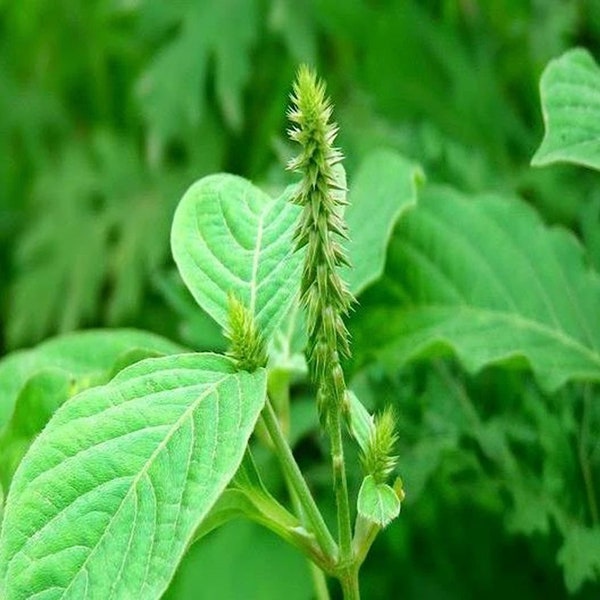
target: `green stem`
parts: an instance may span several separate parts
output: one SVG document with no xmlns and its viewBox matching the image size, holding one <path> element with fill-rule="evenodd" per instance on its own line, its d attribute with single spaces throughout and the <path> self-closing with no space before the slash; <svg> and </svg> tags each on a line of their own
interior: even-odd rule
<svg viewBox="0 0 600 600">
<path fill-rule="evenodd" d="M 313 559 L 307 559 L 308 566 L 311 574 L 316 600 L 330 600 L 330 596 L 325 575 L 323 571 Z M 302 524 L 306 527 L 306 514 L 290 481 L 289 477 L 286 476 L 285 478 L 292 504 L 295 512 Z"/>
<path fill-rule="evenodd" d="M 353 555 L 352 550 L 352 531 L 345 464 L 342 434 L 341 413 L 336 406 L 330 411 L 327 423 L 328 433 L 330 438 L 333 473 L 333 480 L 337 510 L 338 531 L 340 550 L 340 565 L 343 569 L 352 562 Z"/>
<path fill-rule="evenodd" d="M 359 515 L 356 520 L 355 533 L 353 541 L 353 545 L 355 556 L 355 564 L 359 567 L 364 561 L 372 545 L 381 529 L 379 526 L 363 518 Z"/>
<path fill-rule="evenodd" d="M 328 434 L 330 438 L 334 486 L 337 510 L 338 531 L 340 550 L 340 557 L 337 574 L 342 586 L 344 600 L 360 600 L 358 573 L 360 564 L 354 554 L 352 544 L 352 531 L 345 465 L 342 431 L 342 417 L 341 408 L 339 404 L 329 412 L 327 423 Z"/>
<path fill-rule="evenodd" d="M 289 432 L 290 417 L 289 376 L 286 371 L 276 372 L 271 373 L 269 381 L 269 397 L 274 407 L 282 432 L 287 440 Z M 307 558 L 307 562 L 311 575 L 316 600 L 330 600 L 330 596 L 325 575 L 322 569 L 312 560 Z M 294 511 L 301 523 L 306 527 L 306 513 L 291 482 L 290 477 L 285 474 L 285 481 Z"/>
<path fill-rule="evenodd" d="M 282 468 L 294 490 L 313 529 L 314 534 L 324 554 L 333 562 L 337 559 L 338 553 L 337 545 L 330 532 L 320 512 L 304 478 L 296 462 L 292 452 L 281 430 L 277 416 L 269 399 L 268 398 L 262 414 L 263 421 L 270 435 Z"/>
<path fill-rule="evenodd" d="M 358 576 L 358 567 L 352 566 L 340 575 L 341 586 L 342 586 L 344 600 L 360 600 L 360 594 Z"/>
<path fill-rule="evenodd" d="M 308 561 L 309 567 L 311 573 L 316 600 L 331 600 L 325 576 L 323 572 L 316 564 L 311 561 Z"/>
</svg>

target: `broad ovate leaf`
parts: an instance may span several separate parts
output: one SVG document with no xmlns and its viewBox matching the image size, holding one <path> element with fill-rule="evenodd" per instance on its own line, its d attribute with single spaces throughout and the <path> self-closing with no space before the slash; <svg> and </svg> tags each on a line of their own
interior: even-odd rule
<svg viewBox="0 0 600 600">
<path fill-rule="evenodd" d="M 402 213 L 415 205 L 417 198 L 417 189 L 424 176 L 420 168 L 392 150 L 380 149 L 370 153 L 361 164 L 351 180 L 349 195 L 349 205 L 344 215 L 348 225 L 349 240 L 347 246 L 351 267 L 347 267 L 342 270 L 342 276 L 352 292 L 356 296 L 382 275 L 384 269 L 387 249 L 394 226 Z"/>
<path fill-rule="evenodd" d="M 600 68 L 588 51 L 576 47 L 549 63 L 542 76 L 540 86 L 542 109 L 545 127 L 545 134 L 542 142 L 531 161 L 533 165 L 540 166 L 560 161 L 574 163 L 600 170 Z"/>
<path fill-rule="evenodd" d="M 250 436 L 265 401 L 266 376 L 263 369 L 253 373 L 237 372 L 229 358 L 210 354 L 185 354 L 143 360 L 125 369 L 107 384 L 87 390 L 64 403 L 34 442 L 15 474 L 6 502 L 0 542 L 1 597 L 6 600 L 31 598 L 84 600 L 99 599 L 159 598 L 167 587 L 197 527 L 220 496 L 241 463 Z"/>
<path fill-rule="evenodd" d="M 357 506 L 358 513 L 364 518 L 380 527 L 384 527 L 399 515 L 401 507 L 401 503 L 400 499 L 392 487 L 384 483 L 378 483 L 371 474 L 364 479 L 359 492 Z"/>
<path fill-rule="evenodd" d="M 230 174 L 218 174 L 206 177 L 193 184 L 183 197 L 174 216 L 171 239 L 172 252 L 182 278 L 199 305 L 223 327 L 227 325 L 228 294 L 234 292 L 255 317 L 260 329 L 267 339 L 285 315 L 298 291 L 302 254 L 294 251 L 292 236 L 300 209 L 289 201 L 290 189 L 278 198 L 273 199 L 244 179 Z"/>
<path fill-rule="evenodd" d="M 569 232 L 546 227 L 531 208 L 518 199 L 490 195 L 468 198 L 448 188 L 432 187 L 423 192 L 416 209 L 408 211 L 397 227 L 391 246 L 384 280 L 369 302 L 371 308 L 359 313 L 353 323 L 354 347 L 364 361 L 370 354 L 389 358 L 396 363 L 418 357 L 452 353 L 457 355 L 469 372 L 475 372 L 489 364 L 510 362 L 515 366 L 530 366 L 543 389 L 554 391 L 569 380 L 600 380 L 600 279 L 586 264 L 581 246 Z"/>
</svg>

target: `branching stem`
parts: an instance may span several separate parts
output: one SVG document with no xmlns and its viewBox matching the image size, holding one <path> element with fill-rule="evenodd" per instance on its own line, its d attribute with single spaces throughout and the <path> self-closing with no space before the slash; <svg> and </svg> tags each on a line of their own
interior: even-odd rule
<svg viewBox="0 0 600 600">
<path fill-rule="evenodd" d="M 290 482 L 298 498 L 313 529 L 314 534 L 324 554 L 332 560 L 332 567 L 338 556 L 338 548 L 319 510 L 281 429 L 277 416 L 269 399 L 262 414 L 262 418 L 272 440 L 283 470 Z"/>
</svg>

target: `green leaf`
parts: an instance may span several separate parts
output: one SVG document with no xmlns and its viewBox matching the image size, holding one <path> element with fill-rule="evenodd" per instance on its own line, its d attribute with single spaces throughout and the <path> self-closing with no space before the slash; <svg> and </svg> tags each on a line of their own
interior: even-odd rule
<svg viewBox="0 0 600 600">
<path fill-rule="evenodd" d="M 37 178 L 33 191 L 34 204 L 37 210 L 17 244 L 14 258 L 15 274 L 9 293 L 9 317 L 6 330 L 7 340 L 10 347 L 38 341 L 50 332 L 57 331 L 64 332 L 75 328 L 95 315 L 100 292 L 107 269 L 106 250 L 109 222 L 105 212 L 94 208 L 91 200 L 98 187 L 97 175 L 82 147 L 73 145 L 63 152 L 57 164 L 48 165 Z"/>
<path fill-rule="evenodd" d="M 179 9 L 172 28 L 178 30 L 178 35 L 158 51 L 139 82 L 138 92 L 143 112 L 151 127 L 162 139 L 187 134 L 190 128 L 198 126 L 205 112 L 205 93 L 211 60 L 214 61 L 214 81 L 215 91 L 223 116 L 230 127 L 238 131 L 243 123 L 242 100 L 244 89 L 250 75 L 250 53 L 257 38 L 259 15 L 255 0 L 230 0 L 218 4 L 208 3 L 189 3 L 183 10 Z M 154 6 L 144 6 L 143 10 L 157 10 Z"/>
<path fill-rule="evenodd" d="M 32 440 L 43 428 L 60 405 L 72 395 L 73 385 L 72 381 L 66 372 L 58 369 L 48 369 L 37 373 L 29 379 L 20 392 L 15 404 L 15 409 L 11 419 L 0 436 L 0 481 L 8 488 L 13 474 Z"/>
<path fill-rule="evenodd" d="M 113 324 L 123 323 L 137 313 L 143 300 L 148 275 L 162 264 L 168 252 L 169 223 L 175 196 L 162 180 L 170 181 L 162 172 L 156 177 L 140 159 L 137 147 L 131 140 L 107 134 L 96 134 L 88 146 L 72 144 L 60 154 L 56 163 L 46 165 L 34 183 L 33 196 L 35 210 L 16 247 L 14 258 L 15 274 L 8 292 L 7 342 L 11 348 L 37 342 L 52 333 L 71 331 L 102 316 Z"/>
<path fill-rule="evenodd" d="M 360 165 L 355 176 L 352 178 L 349 195 L 349 205 L 345 213 L 350 239 L 347 245 L 349 259 L 352 266 L 342 269 L 342 275 L 354 295 L 358 295 L 371 283 L 380 277 L 384 270 L 387 247 L 395 224 L 403 213 L 416 204 L 418 184 L 423 180 L 424 176 L 420 168 L 392 150 L 378 150 L 370 153 Z"/>
<path fill-rule="evenodd" d="M 384 483 L 377 483 L 373 476 L 368 475 L 363 481 L 359 492 L 357 506 L 358 511 L 361 516 L 369 521 L 374 523 L 381 527 L 384 527 L 400 514 L 401 503 L 396 493 L 390 486 Z"/>
<path fill-rule="evenodd" d="M 566 532 L 564 544 L 558 554 L 558 562 L 563 566 L 567 589 L 572 593 L 577 592 L 586 581 L 596 581 L 600 576 L 600 527 L 588 528 L 575 524 Z"/>
<path fill-rule="evenodd" d="M 129 329 L 115 329 L 113 330 L 91 330 L 67 334 L 47 341 L 30 350 L 23 350 L 12 353 L 0 360 L 0 428 L 10 419 L 18 397 L 29 380 L 43 373 L 60 371 L 70 383 L 70 393 L 74 394 L 88 387 L 105 383 L 114 373 L 116 365 L 125 366 L 132 363 L 132 358 L 147 357 L 157 353 L 166 354 L 174 354 L 182 351 L 182 347 L 166 339 L 151 333 Z"/>
<path fill-rule="evenodd" d="M 386 356 L 396 362 L 431 355 L 455 353 L 472 374 L 490 363 L 510 363 L 514 366 L 530 366 L 543 389 L 553 392 L 569 380 L 600 380 L 600 279 L 585 264 L 582 249 L 572 235 L 560 229 L 548 229 L 528 206 L 515 199 L 492 196 L 483 196 L 472 199 L 446 188 L 433 187 L 425 191 L 416 209 L 407 213 L 397 228 L 388 259 L 386 278 L 371 310 L 360 313 L 354 324 L 355 347 L 364 360 L 369 355 Z"/>
<path fill-rule="evenodd" d="M 176 211 L 173 222 L 171 240 L 173 255 L 182 277 L 198 304 L 222 326 L 226 328 L 228 317 L 228 294 L 233 291 L 255 316 L 259 328 L 267 340 L 282 319 L 297 293 L 302 252 L 293 252 L 292 236 L 299 208 L 288 201 L 289 190 L 275 201 L 241 177 L 225 174 L 219 174 L 206 177 L 195 183 L 185 194 Z"/>
<path fill-rule="evenodd" d="M 508 529 L 513 533 L 522 533 L 529 536 L 539 533 L 547 535 L 550 529 L 550 515 L 545 499 L 540 491 L 535 492 L 524 485 L 518 485 L 518 481 L 515 476 L 509 485 L 509 492 L 512 499 L 513 505 L 507 513 L 506 520 Z"/>
<path fill-rule="evenodd" d="M 230 359 L 212 354 L 188 354 L 143 360 L 121 372 L 108 384 L 85 391 L 64 404 L 37 439 L 17 470 L 6 503 L 0 543 L 0 565 L 6 600 L 35 597 L 54 598 L 159 598 L 166 588 L 197 526 L 211 509 L 240 465 L 249 439 L 266 398 L 266 375 L 263 369 L 254 373 L 236 372 Z"/>
<path fill-rule="evenodd" d="M 589 52 L 578 47 L 565 53 L 560 57 L 550 62 L 543 73 L 540 84 L 542 108 L 545 126 L 545 134 L 542 142 L 532 159 L 532 165 L 539 166 L 561 161 L 600 169 L 600 69 Z"/>
</svg>

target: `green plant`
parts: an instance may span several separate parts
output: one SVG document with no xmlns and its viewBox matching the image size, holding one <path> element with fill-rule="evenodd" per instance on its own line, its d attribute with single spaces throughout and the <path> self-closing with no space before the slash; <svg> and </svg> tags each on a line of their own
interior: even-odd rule
<svg viewBox="0 0 600 600">
<path fill-rule="evenodd" d="M 245 516 L 269 528 L 304 553 L 317 568 L 313 572 L 319 595 L 327 597 L 323 573 L 339 578 L 346 598 L 359 598 L 358 570 L 378 532 L 398 515 L 403 494 L 401 484 L 387 485 L 395 470 L 395 425 L 391 411 L 374 418 L 346 388 L 340 359 L 349 355 L 349 341 L 342 319 L 353 298 L 337 272 L 350 264 L 341 245 L 347 236 L 346 218 L 351 232 L 368 215 L 370 202 L 380 199 L 382 215 L 395 218 L 413 202 L 420 171 L 394 154 L 380 153 L 376 165 L 390 172 L 387 188 L 361 190 L 358 201 L 347 207 L 345 178 L 339 153 L 333 145 L 337 127 L 329 121 L 332 110 L 322 86 L 308 69 L 301 69 L 294 88 L 291 137 L 302 147 L 292 166 L 302 173 L 302 180 L 274 200 L 245 180 L 232 175 L 211 175 L 194 184 L 183 197 L 172 222 L 172 251 L 182 277 L 198 304 L 224 328 L 230 343 L 228 355 L 186 352 L 162 338 L 132 331 L 75 334 L 7 358 L 0 373 L 0 386 L 6 391 L 4 448 L 14 457 L 3 467 L 3 486 L 9 489 L 3 512 L 0 553 L 3 598 L 149 598 L 162 596 L 189 545 L 235 516 Z M 335 540 L 293 455 L 285 434 L 292 339 L 303 323 L 299 303 L 306 308 L 308 364 L 316 389 L 320 417 L 331 444 L 339 539 Z M 382 271 L 391 221 L 375 219 L 374 240 L 358 235 L 346 250 L 359 275 L 349 280 L 355 294 Z M 284 505 L 266 489 L 249 443 L 253 430 L 277 455 L 289 489 L 291 508 Z M 352 530 L 343 441 L 346 426 L 360 447 L 365 476 L 358 498 L 356 526 Z M 41 401 L 46 408 L 34 423 L 26 418 L 27 407 Z"/>
<path fill-rule="evenodd" d="M 335 188 L 335 211 L 344 214 L 350 239 L 343 243 L 352 265 L 339 270 L 355 298 L 348 321 L 353 355 L 342 362 L 355 444 L 345 445 L 349 498 L 357 498 L 360 510 L 382 521 L 397 507 L 397 495 L 378 487 L 394 437 L 385 405 L 395 406 L 396 454 L 406 490 L 406 519 L 382 532 L 361 570 L 361 590 L 368 599 L 447 597 L 597 598 L 600 578 L 599 479 L 600 474 L 599 331 L 600 200 L 593 172 L 574 168 L 530 169 L 526 160 L 537 141 L 535 85 L 544 62 L 578 40 L 593 41 L 600 30 L 593 4 L 505 0 L 493 3 L 353 2 L 235 1 L 240 20 L 222 39 L 214 36 L 228 17 L 222 8 L 144 1 L 127 7 L 106 0 L 78 5 L 85 19 L 63 28 L 59 14 L 32 0 L 24 12 L 19 4 L 3 6 L 0 106 L 6 107 L 0 144 L 10 158 L 0 168 L 5 190 L 0 221 L 1 255 L 6 345 L 12 348 L 85 323 L 138 323 L 176 337 L 177 316 L 183 320 L 180 336 L 191 349 L 229 350 L 230 356 L 185 355 L 186 349 L 154 335 L 124 330 L 70 334 L 4 358 L 0 364 L 0 479 L 10 521 L 3 536 L 22 536 L 30 554 L 19 553 L 10 572 L 56 585 L 108 523 L 107 511 L 119 492 L 103 493 L 127 480 L 174 414 L 191 406 L 194 389 L 165 391 L 187 377 L 226 378 L 214 394 L 242 385 L 266 388 L 286 440 L 329 527 L 336 521 L 323 427 L 333 428 L 326 409 L 317 412 L 303 352 L 308 347 L 304 308 L 292 299 L 301 289 L 303 251 L 291 252 L 302 206 L 292 204 L 299 188 L 278 192 L 286 181 L 267 141 L 272 139 L 281 163 L 289 148 L 278 135 L 291 64 L 303 58 L 321 64 L 337 100 L 349 185 L 340 166 L 317 160 Z M 148 475 L 181 478 L 156 498 L 183 510 L 167 524 L 195 529 L 184 545 L 160 553 L 179 556 L 163 568 L 164 585 L 182 558 L 164 599 L 231 598 L 327 597 L 322 572 L 303 563 L 301 551 L 328 570 L 317 539 L 301 534 L 314 529 L 325 547 L 332 545 L 296 476 L 282 474 L 268 430 L 257 393 L 240 405 L 257 417 L 257 425 L 238 423 L 244 437 L 256 431 L 236 471 L 236 459 L 223 465 L 222 492 L 212 507 L 168 458 L 200 451 L 186 429 L 173 437 Z M 533 164 L 561 161 L 597 167 L 598 69 L 588 52 L 575 49 L 548 65 L 541 84 L 546 135 Z M 158 279 L 160 288 L 178 315 L 169 314 L 147 290 L 147 280 L 166 258 L 168 208 L 190 177 L 224 167 L 247 174 L 274 193 L 275 200 L 236 176 L 211 176 L 188 192 L 177 213 L 178 264 L 195 301 L 174 271 Z M 43 527 L 55 508 L 99 481 L 104 486 L 77 518 L 81 531 L 60 518 Z M 109 528 L 94 556 L 107 558 L 101 574 L 137 572 Z M 117 518 L 142 532 L 147 523 L 127 516 L 146 511 L 148 479 L 141 477 L 137 507 L 125 504 Z M 62 464 L 67 454 L 103 436 L 124 436 L 98 460 L 86 450 Z M 219 404 L 209 393 L 206 403 L 209 431 L 228 439 L 227 422 L 210 421 Z M 431 182 L 416 191 L 420 171 L 393 150 L 420 157 Z M 373 454 L 366 443 L 373 421 L 360 402 L 381 416 Z M 60 53 L 80 28 L 86 32 L 83 52 Z M 16 210 L 27 195 L 29 170 L 36 177 L 29 215 Z M 58 473 L 55 481 L 42 474 L 28 485 L 23 477 L 48 466 Z M 106 403 L 105 425 L 81 412 Z M 355 532 L 369 544 L 369 531 L 359 515 Z M 101 467 L 113 469 L 114 480 L 101 482 Z M 43 71 L 47 55 L 63 68 Z M 107 589 L 116 593 L 125 580 L 112 578 Z M 271 21 L 260 22 L 259 7 L 268 7 Z M 352 568 L 341 576 L 351 588 Z M 88 99 L 69 109 L 72 97 Z M 259 230 L 266 245 L 254 246 Z"/>
</svg>

